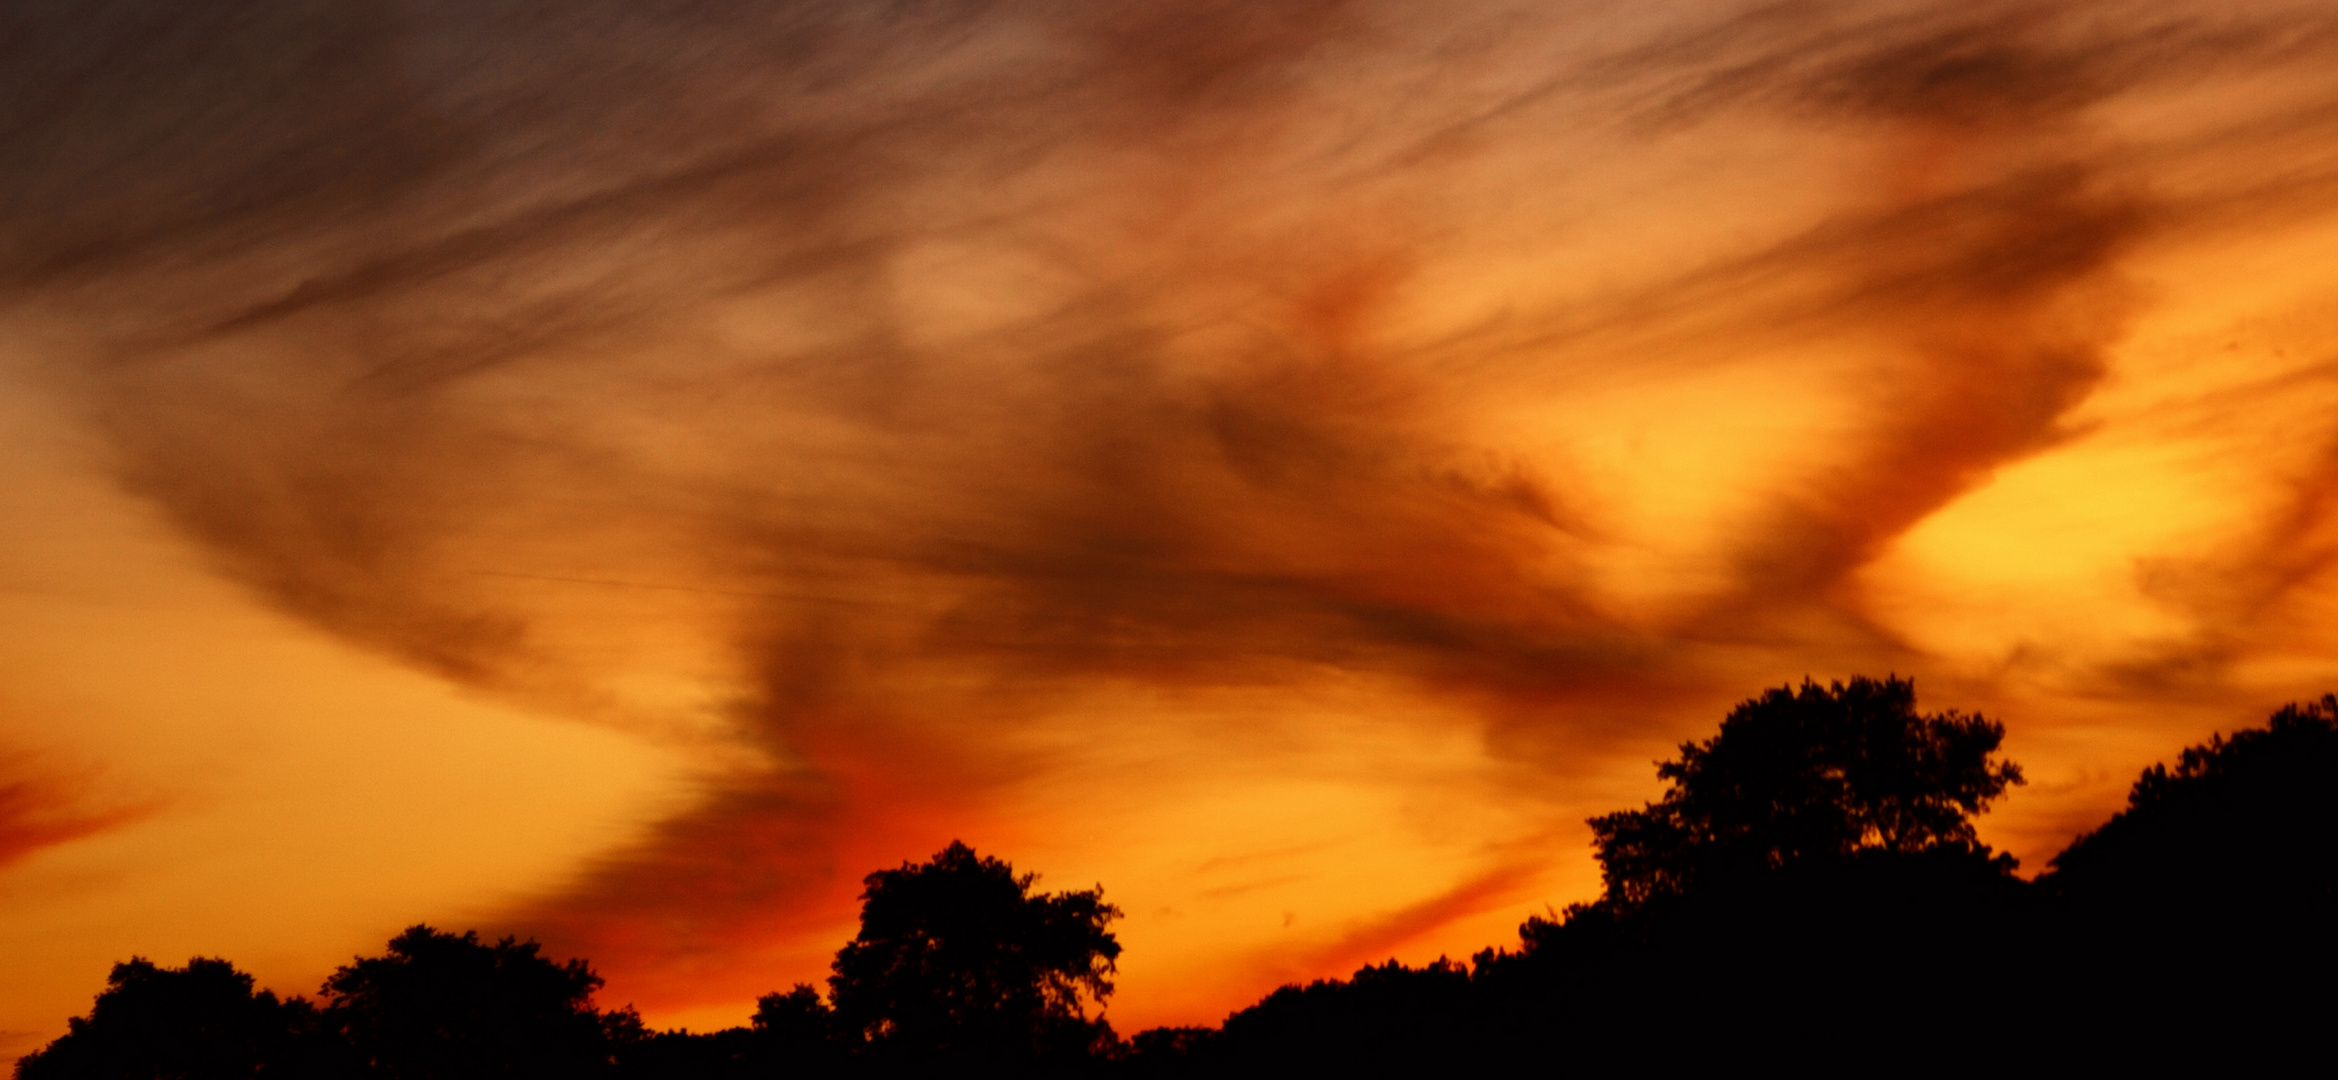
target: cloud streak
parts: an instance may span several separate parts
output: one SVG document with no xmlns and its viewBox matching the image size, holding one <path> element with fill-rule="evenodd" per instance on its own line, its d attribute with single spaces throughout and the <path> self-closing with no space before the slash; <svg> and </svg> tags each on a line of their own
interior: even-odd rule
<svg viewBox="0 0 2338 1080">
<path fill-rule="evenodd" d="M 833 928 L 859 874 L 994 821 L 1002 796 L 1056 768 L 1029 741 L 1085 710 L 1091 740 L 1130 737 L 1097 700 L 1305 700 L 1325 686 L 1380 679 L 1395 709 L 1451 704 L 1481 724 L 1505 791 L 1590 782 L 1763 680 L 1933 661 L 1869 602 L 1867 572 L 1915 529 L 2006 470 L 2071 443 L 2152 295 L 2131 264 L 2256 183 L 2245 171 L 2187 172 L 2187 153 L 2243 124 L 2152 140 L 2117 126 L 2125 104 L 2284 71 L 2300 89 L 2238 106 L 2274 145 L 2332 102 L 2333 20 L 2309 7 L 2166 13 L 2134 6 L 1788 4 L 1559 14 L 1535 6 L 1131 4 L 271 4 L 230 16 L 142 2 L 11 13 L 2 94 L 30 103 L 0 134 L 0 278 L 12 302 L 78 328 L 99 358 L 70 372 L 123 478 L 253 594 L 326 632 L 483 691 L 706 750 L 701 797 L 506 919 L 591 956 L 651 1001 L 751 993 L 771 959 Z M 1751 372 L 1803 387 L 1742 405 L 1808 413 L 1796 446 L 1748 446 L 1769 468 L 1682 530 L 1629 525 L 1563 422 L 1521 426 L 1633 381 L 1667 394 Z M 1542 870 L 1504 863 L 1324 947 L 1342 963 L 1529 888 Z M 2265 536 L 2319 572 L 2320 501 L 2306 498 Z M 1647 588 L 1612 568 L 1650 550 L 1707 574 Z M 1732 209 L 1733 188 L 1786 176 L 1806 195 L 1785 208 Z M 1615 274 L 1540 273 L 1519 252 L 1579 252 Z M 1215 729 L 1200 709 L 1157 758 L 1180 762 Z M 2323 204 L 2336 165 L 2291 177 L 2302 205 Z M 699 687 L 686 702 L 640 690 L 655 676 Z M 1670 224 L 1637 237 L 1602 212 Z M 1479 266 L 1528 266 L 1462 287 Z"/>
<path fill-rule="evenodd" d="M 26 754 L 0 755 L 0 867 L 15 863 L 43 849 L 103 833 L 152 814 L 154 806 L 105 806 L 94 799 L 88 779 L 43 768 Z"/>
</svg>

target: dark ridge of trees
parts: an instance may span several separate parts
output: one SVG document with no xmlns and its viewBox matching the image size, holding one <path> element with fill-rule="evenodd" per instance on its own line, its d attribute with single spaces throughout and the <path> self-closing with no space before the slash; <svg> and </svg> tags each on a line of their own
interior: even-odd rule
<svg viewBox="0 0 2338 1080">
<path fill-rule="evenodd" d="M 2126 809 L 2058 854 L 2034 885 L 2054 902 L 2056 945 L 2065 963 L 2101 974 L 2089 999 L 2072 1016 L 2105 1039 L 2169 1041 L 2169 1033 L 2216 1032 L 2244 1044 L 2283 1044 L 2297 1033 L 2327 1030 L 2338 995 L 2332 973 L 2338 966 L 2338 696 L 2278 710 L 2264 728 L 2245 730 L 2184 750 L 2173 765 L 2152 765 L 2133 785 Z"/>
<path fill-rule="evenodd" d="M 749 1026 L 702 1034 L 679 1031 L 650 1032 L 629 1009 L 612 1015 L 619 1073 L 630 1080 L 754 1080 L 782 1076 L 841 1076 L 850 1062 L 850 1049 L 838 1032 L 829 1009 L 812 987 L 800 983 L 791 992 L 764 995 Z"/>
<path fill-rule="evenodd" d="M 1978 840 L 1971 820 L 2022 777 L 1998 755 L 2004 728 L 1982 717 L 1918 712 L 1912 682 L 1893 678 L 1772 689 L 1735 707 L 1716 734 L 1657 766 L 1669 788 L 1658 802 L 1592 820 L 1607 889 L 1599 900 L 1525 922 L 1517 947 L 1411 967 L 1392 961 L 1273 993 L 1216 1026 L 1154 1029 L 1120 1040 L 1102 1018 L 1119 949 L 1101 889 L 1035 894 L 1035 877 L 955 842 L 931 859 L 865 878 L 861 931 L 837 956 L 825 993 L 807 984 L 762 998 L 750 1025 L 713 1033 L 650 1032 L 631 1009 L 597 1010 L 598 979 L 581 959 L 555 963 L 530 944 L 413 928 L 328 979 L 320 1001 L 279 1000 L 219 959 L 167 970 L 139 958 L 117 966 L 89 1016 L 17 1066 L 19 1079 L 607 1077 L 650 1080 L 962 1075 L 1184 1077 L 1654 1071 L 1772 1066 L 1811 1072 L 1897 1073 L 2042 1067 L 2076 1070 L 2269 1067 L 2282 1054 L 2319 1054 L 2338 983 L 2338 696 L 2282 709 L 2266 727 L 2218 737 L 2142 774 L 2121 814 L 2071 844 L 2034 883 Z"/>
<path fill-rule="evenodd" d="M 1989 1057 L 1979 1012 L 2003 992 L 2020 960 L 2033 903 L 2012 859 L 1979 843 L 1970 819 L 2021 777 L 2016 766 L 1995 759 L 2004 729 L 1985 718 L 1917 712 L 1913 684 L 1897 678 L 1778 688 L 1737 706 L 1712 739 L 1682 745 L 1680 756 L 1657 766 L 1669 789 L 1658 802 L 1591 821 L 1607 888 L 1600 900 L 1524 924 L 1518 951 L 1483 951 L 1470 962 L 1367 966 L 1352 978 L 1283 989 L 1228 1019 L 1215 1036 L 1168 1050 L 1131 1049 L 1153 1076 L 1284 1075 L 1314 1067 L 1367 1074 L 1566 1065 L 1626 1069 L 1740 1066 L 1753 1062 L 1834 1069 L 1875 1068 L 1889 1055 L 1928 1045 L 1939 1064 L 1979 1065 Z"/>
<path fill-rule="evenodd" d="M 300 997 L 281 1002 L 272 992 L 254 989 L 254 979 L 222 959 L 197 957 L 181 968 L 164 968 L 137 957 L 115 965 L 89 1016 L 69 1019 L 69 1032 L 17 1062 L 18 1080 L 77 1080 L 81 1078 L 173 1078 L 177 1080 L 243 1080 L 264 1074 L 315 1074 L 329 1072 L 346 1051 L 324 1028 L 316 1008 Z"/>
<path fill-rule="evenodd" d="M 2212 910 L 2271 903 L 2327 911 L 2338 894 L 2338 859 L 2330 858 L 2328 846 L 2338 834 L 2338 696 L 2327 695 L 2318 701 L 2287 705 L 2264 728 L 2246 730 L 2183 750 L 2174 766 L 2154 765 L 2132 787 L 2127 807 L 2102 826 L 2077 838 L 2053 860 L 2039 884 L 2090 907 L 2138 907 L 2163 911 Z"/>
<path fill-rule="evenodd" d="M 1979 717 L 1921 714 L 1905 679 L 1776 688 L 1735 708 L 1718 734 L 1658 766 L 1670 790 L 1649 806 L 1593 820 L 1608 891 L 1597 901 L 1525 923 L 1517 949 L 1481 951 L 1469 964 L 1371 965 L 1350 978 L 1281 989 L 1212 1030 L 1131 1040 L 1123 1068 L 1140 1077 L 1367 1075 L 1579 1069 L 1606 1072 L 1767 1067 L 1886 1074 L 2037 1067 L 2087 1070 L 2266 1066 L 2282 1053 L 2318 1055 L 2333 1005 L 2338 862 L 2338 698 L 2283 710 L 2266 729 L 2214 740 L 2143 776 L 2126 812 L 2070 847 L 2036 883 L 2016 877 L 2014 860 L 1979 843 L 1971 821 L 2021 775 L 1996 757 L 2003 728 Z"/>
<path fill-rule="evenodd" d="M 1121 915 L 1096 889 L 1034 893 L 1036 878 L 955 841 L 929 861 L 871 873 L 865 880 L 861 931 L 836 957 L 827 1000 L 809 984 L 763 996 L 749 1026 L 706 1034 L 649 1030 L 630 1007 L 603 1012 L 593 1001 L 603 981 L 582 958 L 554 962 L 536 944 L 507 937 L 491 943 L 417 924 L 390 941 L 383 956 L 357 958 L 325 980 L 319 1007 L 302 998 L 281 1001 L 223 960 L 197 958 L 184 969 L 162 969 L 140 958 L 118 965 L 88 1018 L 73 1018 L 68 1034 L 17 1062 L 18 1080 L 554 1080 L 714 1080 L 785 1077 L 930 1075 L 938 1068 L 1045 1077 L 1086 1072 L 1117 1059 L 1122 1044 L 1101 1016 L 1120 946 L 1108 926 Z"/>
</svg>

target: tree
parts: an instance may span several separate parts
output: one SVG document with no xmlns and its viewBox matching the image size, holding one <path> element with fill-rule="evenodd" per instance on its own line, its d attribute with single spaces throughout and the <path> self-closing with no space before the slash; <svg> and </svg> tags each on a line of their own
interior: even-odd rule
<svg viewBox="0 0 2338 1080">
<path fill-rule="evenodd" d="M 393 1080 L 461 1080 L 543 1076 L 588 1077 L 611 1066 L 611 1041 L 591 997 L 602 981 L 582 959 L 558 963 L 540 955 L 538 944 L 507 937 L 493 944 L 482 943 L 474 931 L 459 936 L 416 924 L 391 941 L 386 956 L 359 959 L 337 970 L 325 984 L 326 1016 L 376 1072 Z"/>
<path fill-rule="evenodd" d="M 2338 696 L 2325 695 L 2320 701 L 2287 705 L 2271 717 L 2266 727 L 2246 730 L 2183 750 L 2175 766 L 2153 765 L 2133 785 L 2126 808 L 2101 827 L 2078 838 L 2052 860 L 2044 885 L 2090 902 L 2101 896 L 2171 908 L 2233 907 L 2338 910 L 2338 726 Z"/>
<path fill-rule="evenodd" d="M 2105 1044 L 2149 1044 L 2157 1067 L 2172 1053 L 2244 1072 L 2272 1072 L 2279 1056 L 2321 1052 L 2319 1037 L 2338 998 L 2328 974 L 2338 962 L 2338 696 L 2279 709 L 2266 725 L 2185 749 L 2174 764 L 2148 767 L 2132 787 L 2126 807 L 2104 825 L 2072 842 L 2037 882 L 2057 903 L 2058 922 L 2052 933 L 2054 967 L 2077 974 L 2063 999 L 2081 1005 L 2069 1018 Z"/>
<path fill-rule="evenodd" d="M 1087 1002 L 1101 1008 L 1113 989 L 1111 979 L 1121 947 L 1107 927 L 1122 913 L 1102 900 L 1101 888 L 1040 895 L 1030 891 L 1037 875 L 1017 875 L 1009 864 L 955 841 L 928 862 L 874 873 L 865 878 L 860 932 L 836 956 L 830 983 L 835 1020 L 848 1037 L 863 1043 L 881 1057 L 1013 1061 L 1085 1056 L 1099 1039 L 1110 1039 L 1109 1026 L 1087 1019 Z M 774 1021 L 803 1012 L 801 1001 L 767 1001 Z"/>
<path fill-rule="evenodd" d="M 1188 1045 L 1146 1046 L 1136 1059 L 1163 1056 L 1163 1051 L 1200 1052 L 1205 1073 L 1220 1075 L 1433 1075 L 1471 1071 L 1456 1067 L 1482 1065 L 1471 1055 L 1476 1011 L 1469 968 L 1442 957 L 1415 969 L 1393 960 L 1360 968 L 1351 977 L 1285 985 L 1252 1006 L 1229 1015 L 1214 1039 L 1187 1039 Z"/>
<path fill-rule="evenodd" d="M 1974 715 L 1918 713 L 1912 680 L 1855 678 L 1846 683 L 1778 687 L 1734 707 L 1713 739 L 1682 744 L 1680 758 L 1658 763 L 1658 776 L 1669 783 L 1663 798 L 1640 809 L 1590 819 L 1610 906 L 1627 911 L 1717 877 L 1732 877 L 1817 860 L 1841 860 L 1866 851 L 1909 855 L 1946 848 L 1980 850 L 1970 818 L 2023 778 L 2017 765 L 1993 759 L 2005 733 L 2002 725 Z"/>
<path fill-rule="evenodd" d="M 330 1044 L 319 1032 L 315 1011 L 301 998 L 282 1002 L 224 959 L 193 958 L 182 968 L 161 968 L 140 957 L 114 966 L 88 1017 L 68 1020 L 68 1033 L 18 1062 L 18 1080 L 250 1080 L 255 1076 L 318 1075 L 330 1058 Z"/>
<path fill-rule="evenodd" d="M 798 983 L 789 992 L 765 994 L 758 999 L 758 1009 L 752 1017 L 750 1030 L 771 1046 L 795 1053 L 810 1053 L 834 1041 L 836 1022 L 833 1010 L 821 1000 L 816 989 L 808 984 Z"/>
</svg>

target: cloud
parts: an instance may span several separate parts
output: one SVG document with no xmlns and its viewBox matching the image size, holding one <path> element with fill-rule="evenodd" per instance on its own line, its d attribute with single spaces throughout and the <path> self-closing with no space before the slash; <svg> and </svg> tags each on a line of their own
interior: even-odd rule
<svg viewBox="0 0 2338 1080">
<path fill-rule="evenodd" d="M 146 816 L 153 808 L 145 806 L 107 806 L 93 797 L 88 779 L 41 768 L 35 760 L 24 754 L 0 755 L 0 867 L 16 862 L 40 850 L 104 832 Z"/>
<path fill-rule="evenodd" d="M 2154 179 L 2192 143 L 2138 146 L 2105 119 L 2122 102 L 2264 67 L 2327 61 L 2331 20 L 2270 7 L 2228 17 L 2020 5 L 1739 5 L 1598 26 L 1535 7 L 1424 11 L 1396 4 L 298 4 L 224 14 L 127 1 L 63 14 L 13 11 L 10 99 L 32 103 L 0 135 L 0 277 L 12 298 L 85 328 L 104 360 L 73 372 L 122 477 L 259 597 L 339 638 L 554 712 L 716 746 L 700 799 L 508 918 L 669 992 L 758 976 L 727 960 L 833 923 L 859 870 L 928 851 L 1046 765 L 1015 741 L 1039 719 L 1110 689 L 1291 691 L 1359 672 L 1483 717 L 1493 753 L 1546 784 L 1639 762 L 1684 713 L 1826 665 L 1923 661 L 1866 603 L 1857 575 L 1918 524 L 2011 466 L 2069 442 L 2147 296 L 2128 262 L 2252 178 L 2220 174 L 2179 198 Z M 1496 419 L 1633 373 L 1655 381 L 1757 363 L 1826 374 L 1843 418 L 1700 536 L 1625 537 L 1561 439 L 1521 439 Z M 1438 307 L 1441 277 L 1510 249 L 1591 245 L 1609 166 L 1688 179 L 1632 196 L 1687 235 L 1626 236 L 1593 254 L 1640 268 L 1601 288 L 1521 272 L 1480 309 Z M 1335 948 L 1341 963 L 1477 909 L 1521 871 L 1505 867 Z M 1685 549 L 1719 581 L 1652 601 L 1601 568 L 1636 545 Z M 1732 232 L 1700 215 L 1767 167 L 1824 192 Z M 679 654 L 710 691 L 684 707 L 630 689 Z M 1700 138 L 1731 148 L 1728 169 L 1689 164 Z M 2296 104 L 2270 107 L 2269 131 L 2307 122 Z M 1753 161 L 1747 144 L 1811 162 Z"/>
</svg>

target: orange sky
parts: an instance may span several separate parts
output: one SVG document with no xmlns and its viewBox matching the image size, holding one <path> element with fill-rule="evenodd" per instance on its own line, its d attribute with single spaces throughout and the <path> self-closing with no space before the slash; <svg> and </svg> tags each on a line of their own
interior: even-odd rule
<svg viewBox="0 0 2338 1080">
<path fill-rule="evenodd" d="M 858 876 L 963 838 L 1062 888 L 1100 883 L 1127 914 L 1116 1026 L 1211 1021 L 1285 980 L 1508 943 L 1522 917 L 1596 893 L 1583 818 L 1654 796 L 1653 760 L 1765 685 L 1862 673 L 1915 675 L 1925 704 L 2000 717 L 2030 779 L 1983 826 L 2032 869 L 2116 806 L 2140 766 L 2338 680 L 2338 13 L 2319 3 L 1402 3 L 463 4 L 289 0 L 244 13 L 126 0 L 0 15 L 0 374 L 0 1041 L 11 1054 L 56 1034 L 120 958 L 225 955 L 290 994 L 413 921 L 531 935 L 593 962 L 654 1024 L 734 1024 L 759 993 L 818 976 L 852 925 Z"/>
</svg>

